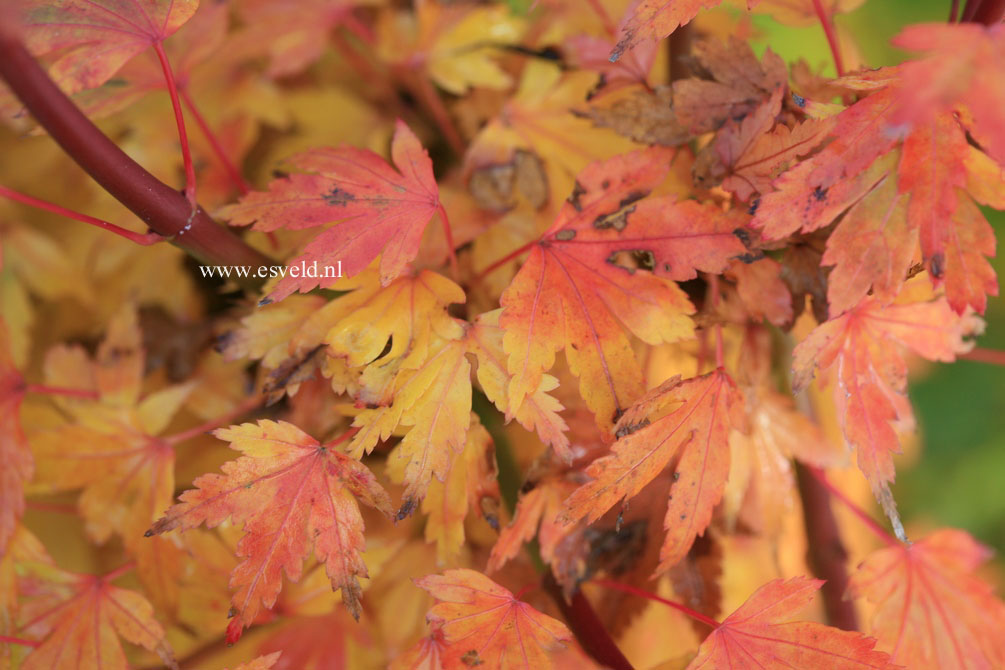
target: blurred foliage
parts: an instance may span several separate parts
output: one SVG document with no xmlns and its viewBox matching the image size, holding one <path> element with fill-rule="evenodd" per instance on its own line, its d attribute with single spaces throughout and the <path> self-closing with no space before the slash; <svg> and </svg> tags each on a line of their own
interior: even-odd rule
<svg viewBox="0 0 1005 670">
<path fill-rule="evenodd" d="M 894 492 L 905 519 L 920 526 L 947 525 L 963 528 L 1005 556 L 1005 488 L 1000 481 L 1005 470 L 1005 369 L 984 363 L 961 361 L 950 365 L 939 364 L 915 376 L 910 391 L 919 427 L 922 453 L 899 469 Z M 932 21 L 945 22 L 950 10 L 950 0 L 869 0 L 856 10 L 836 18 L 840 27 L 853 37 L 864 63 L 870 67 L 896 64 L 909 54 L 890 45 L 890 40 L 907 24 Z M 819 25 L 800 27 L 785 26 L 762 14 L 753 18 L 759 51 L 768 45 L 789 62 L 803 57 L 812 67 L 833 75 L 834 66 L 826 39 Z M 989 301 L 986 333 L 978 341 L 978 346 L 1005 351 L 1005 307 L 999 297 Z M 1005 214 L 985 209 L 999 239 L 1005 234 Z M 1001 257 L 991 260 L 1000 278 L 1005 275 L 1005 263 Z"/>
</svg>

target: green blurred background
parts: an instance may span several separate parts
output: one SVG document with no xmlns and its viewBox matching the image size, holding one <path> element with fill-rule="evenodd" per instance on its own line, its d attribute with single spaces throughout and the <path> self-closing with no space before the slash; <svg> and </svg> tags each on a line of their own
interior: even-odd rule
<svg viewBox="0 0 1005 670">
<path fill-rule="evenodd" d="M 978 539 L 997 550 L 999 562 L 1005 557 L 1005 368 L 977 362 L 961 361 L 951 364 L 933 364 L 926 373 L 914 379 L 910 391 L 921 434 L 922 451 L 915 464 L 899 468 L 894 493 L 906 522 L 925 526 L 948 525 L 966 529 Z M 869 0 L 856 10 L 835 20 L 855 36 L 865 62 L 872 67 L 894 64 L 908 56 L 888 43 L 906 24 L 930 21 L 945 22 L 949 14 L 950 0 Z M 819 25 L 797 29 L 777 23 L 769 17 L 757 15 L 753 22 L 762 36 L 757 46 L 762 48 L 767 44 L 788 61 L 804 58 L 813 67 L 824 65 L 826 74 L 834 73 L 829 47 Z M 991 298 L 985 318 L 987 327 L 977 346 L 1005 351 L 1005 309 L 1000 298 Z M 999 240 L 1005 236 L 1005 214 L 984 208 Z M 992 260 L 1000 281 L 1005 274 L 1005 264 L 1000 257 Z"/>
</svg>

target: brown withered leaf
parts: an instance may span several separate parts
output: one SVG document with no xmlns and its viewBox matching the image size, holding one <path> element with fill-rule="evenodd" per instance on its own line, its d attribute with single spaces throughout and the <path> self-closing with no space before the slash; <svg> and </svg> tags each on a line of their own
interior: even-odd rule
<svg viewBox="0 0 1005 670">
<path fill-rule="evenodd" d="M 668 86 L 661 86 L 651 91 L 643 88 L 634 88 L 621 95 L 606 97 L 604 105 L 592 105 L 585 111 L 576 111 L 577 115 L 590 119 L 598 126 L 610 128 L 619 134 L 639 142 L 651 145 L 676 146 L 683 144 L 689 140 L 691 136 L 678 122 L 672 107 L 673 90 Z"/>
<path fill-rule="evenodd" d="M 727 44 L 712 39 L 695 42 L 692 68 L 699 77 L 678 80 L 673 85 L 673 103 L 677 121 L 692 134 L 700 134 L 717 129 L 728 121 L 741 119 L 753 111 L 777 89 L 786 85 L 787 71 L 784 61 L 769 49 L 760 62 L 747 43 L 733 36 Z"/>
<path fill-rule="evenodd" d="M 467 187 L 481 208 L 497 212 L 505 212 L 516 206 L 520 195 L 535 209 L 541 209 L 548 202 L 548 180 L 542 161 L 535 153 L 518 148 L 509 162 L 479 167 L 472 172 Z"/>
</svg>

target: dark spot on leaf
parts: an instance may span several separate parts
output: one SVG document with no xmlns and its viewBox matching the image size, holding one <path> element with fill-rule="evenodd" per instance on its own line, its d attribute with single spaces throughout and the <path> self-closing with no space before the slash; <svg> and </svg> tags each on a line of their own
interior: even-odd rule
<svg viewBox="0 0 1005 670">
<path fill-rule="evenodd" d="M 571 229 L 564 229 L 559 231 L 555 235 L 555 239 L 562 241 L 566 241 L 574 239 L 576 235 L 576 231 Z"/>
<path fill-rule="evenodd" d="M 148 529 L 144 534 L 144 537 L 151 537 L 155 534 L 153 530 L 152 529 Z"/>
<path fill-rule="evenodd" d="M 675 482 L 679 480 L 680 478 L 680 472 L 674 472 L 673 475 L 673 481 Z"/>
<path fill-rule="evenodd" d="M 751 253 L 745 254 L 735 257 L 738 261 L 739 260 L 745 264 L 751 264 L 765 257 L 763 251 L 757 251 Z"/>
<path fill-rule="evenodd" d="M 601 188 L 605 190 L 609 188 L 611 183 L 609 179 L 604 179 L 601 184 Z"/>
<path fill-rule="evenodd" d="M 749 232 L 742 228 L 738 228 L 733 231 L 734 236 L 736 236 L 744 245 L 744 246 L 749 248 L 751 241 Z"/>
<path fill-rule="evenodd" d="M 235 607 L 231 607 L 228 611 L 227 618 L 232 618 L 237 615 L 237 611 Z"/>
<path fill-rule="evenodd" d="M 796 93 L 792 93 L 792 99 L 795 104 L 800 108 L 804 108 L 806 103 L 806 99 Z"/>
<path fill-rule="evenodd" d="M 822 188 L 818 185 L 814 190 L 812 194 L 813 196 L 818 202 L 824 200 L 827 196 L 827 189 Z"/>
<path fill-rule="evenodd" d="M 568 198 L 568 202 L 573 206 L 576 211 L 582 211 L 582 207 L 581 198 L 586 192 L 585 188 L 576 180 L 572 193 Z"/>
<path fill-rule="evenodd" d="M 612 422 L 616 424 L 624 414 L 624 410 L 620 408 L 616 408 L 616 409 L 612 418 Z"/>
<path fill-rule="evenodd" d="M 261 307 L 267 306 L 273 302 L 271 298 L 265 297 L 259 301 L 258 306 Z"/>
<path fill-rule="evenodd" d="M 647 196 L 649 192 L 647 191 L 635 191 L 630 193 L 620 201 L 618 207 L 623 208 Z"/>
<path fill-rule="evenodd" d="M 328 206 L 345 206 L 349 203 L 356 200 L 356 197 L 352 194 L 336 186 L 332 188 L 332 190 L 327 193 L 322 195 L 322 197 Z"/>
<path fill-rule="evenodd" d="M 626 227 L 628 222 L 628 216 L 636 210 L 634 206 L 627 209 L 620 210 L 616 213 L 600 215 L 593 221 L 593 226 L 598 229 L 608 229 L 613 228 L 619 231 L 623 231 Z"/>
<path fill-rule="evenodd" d="M 415 500 L 410 498 L 403 502 L 395 517 L 396 521 L 400 521 L 410 516 L 416 508 L 417 504 Z"/>
<path fill-rule="evenodd" d="M 479 657 L 477 650 L 472 649 L 464 653 L 461 657 L 461 660 L 466 666 L 473 667 L 481 665 L 485 662 Z"/>
<path fill-rule="evenodd" d="M 641 421 L 634 424 L 628 424 L 620 427 L 616 430 L 615 434 L 616 440 L 636 432 L 650 424 L 649 418 L 645 418 Z"/>
<path fill-rule="evenodd" d="M 755 198 L 751 203 L 748 209 L 748 214 L 753 215 L 757 212 L 760 202 L 760 198 Z"/>
<path fill-rule="evenodd" d="M 680 517 L 680 521 L 684 521 L 686 519 L 687 515 L 685 514 L 681 514 Z"/>
<path fill-rule="evenodd" d="M 218 353 L 222 353 L 229 347 L 236 335 L 234 331 L 228 331 L 219 335 L 215 340 L 213 348 Z"/>
<path fill-rule="evenodd" d="M 930 272 L 933 278 L 938 279 L 943 279 L 945 270 L 944 268 L 945 260 L 943 252 L 938 252 L 931 257 L 929 263 Z"/>
<path fill-rule="evenodd" d="M 529 493 L 531 491 L 536 487 L 538 482 L 535 480 L 526 480 L 522 485 L 520 489 L 520 493 L 523 494 Z"/>
</svg>

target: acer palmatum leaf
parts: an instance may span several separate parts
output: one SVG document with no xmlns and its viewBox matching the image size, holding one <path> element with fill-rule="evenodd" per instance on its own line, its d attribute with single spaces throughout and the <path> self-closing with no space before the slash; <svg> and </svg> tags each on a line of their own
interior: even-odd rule
<svg viewBox="0 0 1005 670">
<path fill-rule="evenodd" d="M 331 224 L 337 224 L 319 233 L 290 264 L 317 262 L 320 267 L 340 265 L 343 276 L 351 277 L 361 272 L 380 254 L 380 281 L 385 286 L 397 277 L 416 256 L 426 224 L 441 207 L 430 158 L 418 139 L 402 121 L 398 121 L 391 147 L 394 168 L 372 151 L 348 146 L 314 149 L 295 155 L 287 161 L 291 166 L 313 174 L 295 174 L 272 182 L 268 191 L 250 193 L 235 204 L 224 207 L 219 214 L 233 225 L 253 225 L 256 230 L 267 232 L 283 229 L 297 230 Z M 296 291 L 306 292 L 316 287 L 329 288 L 338 278 L 299 277 L 285 276 L 266 298 L 276 302 Z"/>
<path fill-rule="evenodd" d="M 972 573 L 989 558 L 991 552 L 962 530 L 942 529 L 912 544 L 888 546 L 871 553 L 850 577 L 849 590 L 850 595 L 865 598 L 876 605 L 868 631 L 879 639 L 878 647 L 890 653 L 893 661 L 911 670 L 930 668 L 952 668 L 960 670 L 989 670 L 1005 666 L 1005 640 L 1000 633 L 1005 627 L 1005 605 L 994 595 L 992 587 Z"/>
<path fill-rule="evenodd" d="M 573 374 L 579 377 L 581 394 L 601 427 L 609 431 L 619 416 L 643 392 L 642 373 L 631 347 L 629 332 L 650 345 L 688 338 L 694 330 L 689 315 L 695 310 L 685 294 L 672 280 L 694 279 L 698 271 L 722 273 L 731 258 L 745 253 L 745 247 L 734 233 L 739 221 L 713 206 L 692 201 L 676 202 L 673 197 L 644 198 L 666 175 L 673 149 L 652 148 L 592 164 L 578 176 L 575 190 L 500 299 L 503 311 L 498 321 L 505 332 L 503 343 L 508 358 L 510 407 L 517 407 L 540 387 L 543 375 L 554 363 L 556 351 L 563 348 Z M 653 272 L 619 264 L 619 253 L 644 254 Z"/>
<path fill-rule="evenodd" d="M 899 91 L 892 120 L 894 124 L 928 123 L 938 113 L 951 111 L 962 105 L 966 108 L 969 129 L 978 143 L 1000 162 L 1005 162 L 1005 84 L 1001 76 L 1001 64 L 1005 58 L 1005 25 L 986 26 L 975 23 L 942 24 L 931 23 L 909 26 L 891 41 L 900 48 L 924 53 L 924 57 L 901 65 L 904 85 Z"/>
<path fill-rule="evenodd" d="M 27 46 L 36 55 L 61 52 L 49 70 L 51 76 L 68 94 L 99 86 L 107 81 L 130 59 L 173 34 L 196 12 L 200 0 L 31 0 L 26 1 L 24 11 L 24 33 Z"/>
<path fill-rule="evenodd" d="M 701 9 L 711 8 L 719 4 L 722 0 L 641 0 L 636 7 L 632 16 L 620 28 L 617 42 L 609 57 L 611 62 L 619 61 L 625 51 L 635 46 L 642 41 L 657 41 L 669 35 L 679 27 L 691 21 Z"/>
<path fill-rule="evenodd" d="M 153 606 L 138 592 L 113 586 L 110 582 L 113 576 L 76 575 L 59 571 L 54 580 L 67 588 L 72 595 L 55 604 L 51 600 L 39 598 L 38 608 L 25 606 L 23 630 L 45 636 L 41 644 L 31 653 L 20 667 L 24 670 L 76 670 L 84 667 L 102 670 L 125 670 L 129 667 L 119 638 L 158 653 L 168 667 L 177 668 L 166 640 L 164 630 L 155 618 Z"/>
<path fill-rule="evenodd" d="M 907 369 L 899 348 L 906 348 L 930 360 L 950 362 L 973 346 L 964 338 L 981 331 L 982 321 L 969 314 L 962 317 L 953 312 L 944 297 L 927 301 L 886 304 L 876 298 L 865 298 L 854 308 L 814 329 L 794 350 L 793 387 L 797 391 L 807 387 L 815 369 L 834 370 L 834 397 L 844 436 L 857 453 L 857 461 L 900 538 L 905 538 L 889 485 L 895 478 L 893 454 L 900 452 L 900 443 L 893 423 L 899 420 L 910 424 L 913 417 L 906 397 Z"/>
<path fill-rule="evenodd" d="M 195 488 L 182 494 L 177 504 L 149 529 L 148 535 L 205 525 L 215 527 L 228 518 L 244 527 L 244 535 L 236 548 L 238 555 L 246 559 L 232 573 L 231 586 L 238 588 L 232 599 L 235 616 L 228 627 L 228 640 L 237 641 L 243 626 L 249 626 L 262 608 L 272 607 L 282 586 L 282 574 L 295 581 L 300 578 L 303 564 L 311 552 L 324 564 L 333 588 L 341 589 L 343 603 L 354 616 L 359 617 L 362 591 L 358 578 L 368 576 L 360 554 L 364 548 L 363 523 L 357 498 L 390 516 L 390 500 L 367 467 L 333 447 L 323 445 L 290 423 L 264 420 L 215 431 L 214 436 L 230 442 L 232 447 L 245 455 L 223 465 L 223 474 L 205 474 L 194 481 Z"/>
<path fill-rule="evenodd" d="M 814 622 L 791 621 L 792 617 L 809 605 L 823 581 L 799 577 L 787 581 L 775 580 L 761 587 L 714 629 L 700 646 L 697 657 L 687 666 L 687 670 L 803 670 L 898 670 L 887 654 L 873 649 L 877 641 L 855 632 L 844 631 Z"/>
<path fill-rule="evenodd" d="M 742 396 L 727 374 L 720 369 L 705 375 L 684 381 L 674 377 L 650 392 L 623 414 L 615 429 L 617 438 L 610 454 L 593 462 L 585 471 L 593 480 L 577 489 L 565 502 L 564 518 L 568 522 L 584 519 L 592 523 L 622 500 L 628 502 L 676 458 L 677 463 L 664 522 L 667 533 L 660 554 L 659 572 L 663 572 L 686 555 L 697 535 L 702 534 L 710 521 L 713 509 L 721 498 L 729 470 L 729 432 L 742 425 Z"/>
<path fill-rule="evenodd" d="M 563 623 L 544 614 L 514 597 L 512 593 L 478 572 L 467 569 L 446 570 L 442 575 L 432 575 L 416 580 L 416 584 L 430 593 L 438 601 L 427 613 L 427 622 L 442 631 L 444 641 L 450 650 L 463 650 L 462 662 L 469 666 L 476 666 L 489 670 L 544 670 L 553 666 L 548 652 L 559 650 L 572 639 L 572 634 Z"/>
</svg>

